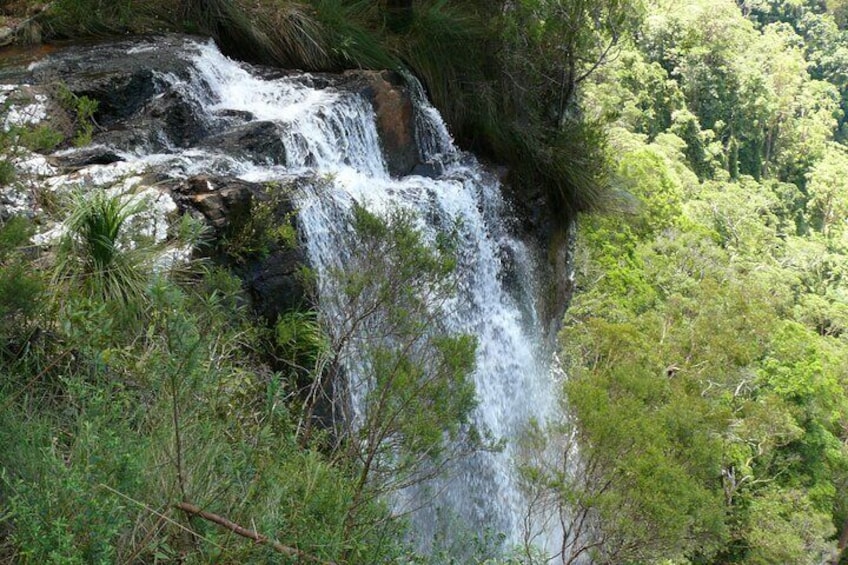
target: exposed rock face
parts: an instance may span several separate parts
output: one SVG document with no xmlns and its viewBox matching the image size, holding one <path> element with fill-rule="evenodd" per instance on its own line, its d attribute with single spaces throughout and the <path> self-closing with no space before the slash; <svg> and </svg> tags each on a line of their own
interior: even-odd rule
<svg viewBox="0 0 848 565">
<path fill-rule="evenodd" d="M 374 108 L 377 119 L 377 125 L 387 165 L 391 174 L 395 176 L 404 176 L 411 173 L 420 163 L 420 152 L 416 142 L 414 119 L 414 107 L 408 90 L 401 76 L 392 71 L 350 71 L 344 74 L 353 80 L 346 88 L 354 88 L 370 100 Z"/>
<path fill-rule="evenodd" d="M 183 210 L 191 208 L 198 211 L 213 229 L 217 237 L 223 237 L 228 232 L 246 223 L 249 219 L 254 199 L 267 199 L 262 186 L 254 183 L 249 183 L 232 177 L 214 177 L 206 175 L 198 175 L 172 185 L 171 189 L 176 195 L 177 202 L 183 204 Z"/>
<path fill-rule="evenodd" d="M 106 165 L 119 162 L 124 159 L 111 149 L 101 145 L 95 146 L 90 146 L 78 151 L 67 153 L 61 153 L 50 156 L 49 161 L 64 170 L 75 170 L 84 168 L 91 165 Z"/>
<path fill-rule="evenodd" d="M 192 102 L 177 92 L 168 89 L 162 79 L 164 75 L 186 77 L 190 67 L 185 55 L 190 49 L 190 45 L 183 36 L 157 36 L 95 45 L 79 46 L 62 50 L 25 68 L 0 70 L 0 79 L 46 86 L 62 84 L 76 96 L 86 96 L 99 102 L 94 118 L 98 126 L 95 131 L 93 142 L 127 150 L 140 145 L 155 148 L 168 143 L 185 148 L 208 135 L 205 126 L 191 109 Z"/>
<path fill-rule="evenodd" d="M 169 187 L 180 207 L 186 212 L 197 211 L 214 230 L 214 240 L 219 242 L 236 237 L 247 229 L 266 229 L 296 221 L 295 209 L 288 189 L 279 186 L 270 187 L 230 177 L 199 175 L 173 184 Z M 227 265 L 243 279 L 246 288 L 253 299 L 255 310 L 261 317 L 273 323 L 281 313 L 306 305 L 309 301 L 301 272 L 306 263 L 305 253 L 300 246 L 277 240 L 265 233 L 249 234 L 260 240 L 265 248 L 236 257 L 232 254 L 238 251 L 222 246 L 215 246 L 212 251 L 213 257 Z M 267 225 L 255 225 L 251 223 L 259 206 L 267 207 Z"/>
<path fill-rule="evenodd" d="M 174 85 L 191 78 L 191 56 L 198 51 L 197 39 L 176 34 L 57 49 L 44 49 L 41 59 L 30 65 L 0 66 L 0 84 L 27 84 L 28 95 L 47 97 L 44 106 L 55 126 L 57 115 L 66 121 L 57 128 L 68 133 L 72 126 L 73 113 L 59 105 L 55 85 L 63 84 L 76 95 L 98 100 L 93 143 L 88 149 L 51 154 L 46 162 L 62 172 L 79 171 L 78 179 L 89 178 L 99 166 L 127 165 L 127 174 L 144 174 L 155 177 L 154 185 L 171 191 L 183 210 L 198 214 L 211 226 L 217 240 L 223 240 L 248 219 L 258 203 L 273 203 L 278 221 L 296 221 L 290 199 L 269 196 L 266 186 L 241 181 L 233 177 L 233 161 L 268 166 L 286 165 L 289 157 L 281 137 L 286 133 L 278 122 L 258 121 L 247 111 L 223 111 L 216 113 L 213 125 L 200 117 L 199 104 L 206 104 Z M 412 90 L 398 73 L 387 71 L 351 71 L 341 74 L 296 74 L 281 69 L 263 68 L 254 70 L 268 79 L 285 77 L 317 89 L 332 89 L 360 94 L 373 105 L 384 160 L 392 177 L 415 175 L 438 178 L 445 170 L 438 162 L 424 162 L 417 140 L 415 105 Z M 571 296 L 570 278 L 563 276 L 571 262 L 571 235 L 564 236 L 552 222 L 543 197 L 523 194 L 513 202 L 518 219 L 514 227 L 521 237 L 538 240 L 540 248 L 550 250 L 544 284 L 551 292 L 537 308 L 554 332 Z M 217 259 L 230 265 L 242 276 L 262 315 L 272 319 L 288 307 L 307 301 L 302 284 L 295 275 L 306 260 L 302 250 L 271 248 L 267 255 L 236 259 L 218 252 Z M 182 176 L 152 168 L 141 172 L 126 163 L 139 153 L 170 153 L 176 148 L 190 148 L 223 156 L 219 162 L 207 169 L 188 166 Z M 0 208 L 25 208 L 16 192 L 0 203 Z"/>
<path fill-rule="evenodd" d="M 229 155 L 268 165 L 285 165 L 287 154 L 285 146 L 280 135 L 279 126 L 273 122 L 259 121 L 237 126 L 225 132 L 209 137 L 202 142 L 202 146 L 222 152 Z"/>
<path fill-rule="evenodd" d="M 555 339 L 575 291 L 574 272 L 574 255 L 576 243 L 576 226 L 574 222 L 564 226 L 554 218 L 549 201 L 545 194 L 540 190 L 518 194 L 508 190 L 507 195 L 512 205 L 516 222 L 514 229 L 522 239 L 535 241 L 537 248 L 547 252 L 542 262 L 539 274 L 543 288 L 547 289 L 547 293 L 537 305 L 541 318 L 544 322 L 550 339 Z"/>
</svg>

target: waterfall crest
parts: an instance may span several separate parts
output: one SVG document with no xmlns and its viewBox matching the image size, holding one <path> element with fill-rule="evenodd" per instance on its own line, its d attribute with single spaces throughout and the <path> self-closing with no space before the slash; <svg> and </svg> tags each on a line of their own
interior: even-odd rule
<svg viewBox="0 0 848 565">
<path fill-rule="evenodd" d="M 531 417 L 545 422 L 557 410 L 544 327 L 535 309 L 541 285 L 536 281 L 537 251 L 510 235 L 510 214 L 497 177 L 470 155 L 456 148 L 438 112 L 428 103 L 421 85 L 408 78 L 413 95 L 415 134 L 421 163 L 427 163 L 427 176 L 412 174 L 399 178 L 391 175 L 382 151 L 376 116 L 371 103 L 360 94 L 324 85 L 315 87 L 309 75 L 274 77 L 226 58 L 212 43 L 186 42 L 185 55 L 191 62 L 188 74 L 162 73 L 157 76 L 163 87 L 180 93 L 207 131 L 214 132 L 231 125 L 235 115 L 247 125 L 269 123 L 284 149 L 285 159 L 270 160 L 260 152 L 236 155 L 216 147 L 182 144 L 165 136 L 148 145 L 124 148 L 124 158 L 166 169 L 170 175 L 185 177 L 200 173 L 227 174 L 252 182 L 278 181 L 308 174 L 322 181 L 306 184 L 297 196 L 298 219 L 310 263 L 318 275 L 321 312 L 332 324 L 332 294 L 339 291 L 328 282 L 327 272 L 345 265 L 357 243 L 349 224 L 355 203 L 378 215 L 398 207 L 413 212 L 425 240 L 435 241 L 440 231 L 454 225 L 458 236 L 458 293 L 445 312 L 445 323 L 452 332 L 474 334 L 478 343 L 474 380 L 478 401 L 473 417 L 478 425 L 506 443 L 501 452 L 479 452 L 456 464 L 449 475 L 426 487 L 403 490 L 392 503 L 400 514 L 415 509 L 410 518 L 419 544 L 425 548 L 441 530 L 459 524 L 473 533 L 489 529 L 506 534 L 507 545 L 522 543 L 526 508 L 514 469 L 515 440 Z M 345 367 L 350 379 L 356 379 L 356 365 Z M 361 399 L 353 396 L 354 413 Z"/>
</svg>

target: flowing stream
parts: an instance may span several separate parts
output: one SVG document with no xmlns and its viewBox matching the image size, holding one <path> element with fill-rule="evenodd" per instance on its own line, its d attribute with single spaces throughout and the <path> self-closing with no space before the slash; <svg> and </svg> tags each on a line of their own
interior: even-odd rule
<svg viewBox="0 0 848 565">
<path fill-rule="evenodd" d="M 478 425 L 506 441 L 503 451 L 477 453 L 453 466 L 449 475 L 424 488 L 410 489 L 397 495 L 392 503 L 399 513 L 411 511 L 412 530 L 420 547 L 429 548 L 437 535 L 489 531 L 505 533 L 507 546 L 523 542 L 526 506 L 514 471 L 515 439 L 531 418 L 543 421 L 554 413 L 555 397 L 544 328 L 534 309 L 541 287 L 535 279 L 537 252 L 509 235 L 509 211 L 502 198 L 498 179 L 471 156 L 456 148 L 438 112 L 426 101 L 422 88 L 413 82 L 416 134 L 422 162 L 431 163 L 434 176 L 391 177 L 382 154 L 374 110 L 368 100 L 354 92 L 310 86 L 309 77 L 264 78 L 262 73 L 224 57 L 212 43 L 192 42 L 185 49 L 192 63 L 189 76 L 160 75 L 161 83 L 180 93 L 191 104 L 206 127 L 213 133 L 237 115 L 274 123 L 285 148 L 285 164 L 269 162 L 263 155 L 233 156 L 218 150 L 178 147 L 165 138 L 158 149 L 134 148 L 126 160 L 166 168 L 171 175 L 186 176 L 201 173 L 228 174 L 250 181 L 261 182 L 311 175 L 322 181 L 298 196 L 298 219 L 311 264 L 318 271 L 320 303 L 326 317 L 333 320 L 332 295 L 337 291 L 325 276 L 329 269 L 345 265 L 357 243 L 349 223 L 354 202 L 378 214 L 398 206 L 414 212 L 425 239 L 434 240 L 440 230 L 458 225 L 459 291 L 445 314 L 448 327 L 454 332 L 474 334 L 478 342 L 474 380 L 479 401 L 473 417 Z M 355 364 L 347 367 L 350 379 L 357 379 Z"/>
</svg>

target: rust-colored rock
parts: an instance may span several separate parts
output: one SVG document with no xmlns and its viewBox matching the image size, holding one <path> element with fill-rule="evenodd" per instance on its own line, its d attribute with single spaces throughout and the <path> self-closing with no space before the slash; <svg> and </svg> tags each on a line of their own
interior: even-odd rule
<svg viewBox="0 0 848 565">
<path fill-rule="evenodd" d="M 376 115 L 377 127 L 383 150 L 383 155 L 390 173 L 394 176 L 406 176 L 420 163 L 420 154 L 416 139 L 414 106 L 409 91 L 400 75 L 391 71 L 350 71 L 344 74 L 352 80 L 346 87 L 357 90 L 371 102 Z"/>
</svg>

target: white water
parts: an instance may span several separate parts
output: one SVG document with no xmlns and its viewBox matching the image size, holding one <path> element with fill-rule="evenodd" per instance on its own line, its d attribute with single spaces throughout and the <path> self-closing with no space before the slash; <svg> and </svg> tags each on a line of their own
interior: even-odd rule
<svg viewBox="0 0 848 565">
<path fill-rule="evenodd" d="M 414 211 L 426 238 L 433 240 L 440 229 L 459 225 L 459 291 L 444 315 L 451 330 L 475 335 L 479 343 L 474 378 L 479 404 L 474 415 L 477 424 L 507 442 L 503 453 L 478 453 L 454 467 L 452 475 L 427 489 L 407 490 L 393 500 L 398 513 L 425 505 L 411 515 L 413 530 L 421 547 L 428 547 L 439 530 L 466 529 L 473 534 L 488 529 L 507 534 L 507 545 L 522 543 L 525 502 L 518 487 L 513 467 L 514 439 L 531 417 L 544 421 L 553 413 L 555 396 L 540 322 L 535 315 L 534 253 L 507 233 L 505 208 L 498 181 L 470 156 L 457 151 L 439 114 L 425 102 L 419 89 L 415 123 L 423 160 L 438 163 L 441 174 L 435 179 L 416 176 L 392 179 L 382 158 L 374 114 L 369 102 L 356 94 L 329 89 L 318 90 L 292 79 L 263 80 L 221 54 L 212 44 L 199 44 L 186 51 L 195 64 L 191 78 L 161 77 L 195 104 L 213 131 L 227 110 L 249 112 L 255 119 L 276 122 L 287 151 L 288 165 L 268 166 L 198 149 L 179 150 L 174 148 L 166 154 L 133 156 L 149 165 L 164 166 L 173 174 L 186 176 L 199 173 L 233 174 L 251 182 L 279 179 L 310 172 L 324 179 L 299 197 L 299 224 L 305 232 L 309 259 L 318 273 L 321 304 L 331 321 L 334 289 L 325 276 L 329 269 L 344 265 L 357 243 L 350 227 L 351 209 L 355 202 L 378 214 L 397 206 Z M 347 366 L 350 380 L 356 382 L 356 365 Z M 354 409 L 361 396 L 353 395 Z"/>
</svg>

